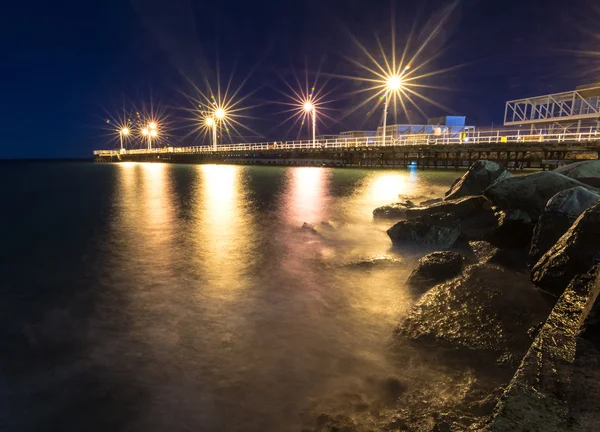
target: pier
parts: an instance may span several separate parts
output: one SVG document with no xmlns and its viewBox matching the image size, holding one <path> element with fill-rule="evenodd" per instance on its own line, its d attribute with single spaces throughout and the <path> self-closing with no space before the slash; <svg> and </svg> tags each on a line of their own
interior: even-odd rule
<svg viewBox="0 0 600 432">
<path fill-rule="evenodd" d="M 146 162 L 242 164 L 253 165 L 323 166 L 381 168 L 415 167 L 435 169 L 469 167 L 473 160 L 482 159 L 497 161 L 508 167 L 537 168 L 546 169 L 580 158 L 594 159 L 600 156 L 600 131 L 593 126 L 577 132 L 559 132 L 550 129 L 530 130 L 485 130 L 471 129 L 467 132 L 448 136 L 428 134 L 403 135 L 384 139 L 380 137 L 340 138 L 317 141 L 301 141 L 246 143 L 209 146 L 169 147 L 145 149 L 98 150 L 94 152 L 95 160 L 101 162 L 121 162 L 125 161 Z"/>
</svg>

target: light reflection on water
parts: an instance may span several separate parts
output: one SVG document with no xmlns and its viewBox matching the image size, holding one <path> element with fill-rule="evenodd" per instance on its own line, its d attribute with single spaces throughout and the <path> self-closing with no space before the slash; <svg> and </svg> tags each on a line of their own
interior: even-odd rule
<svg viewBox="0 0 600 432">
<path fill-rule="evenodd" d="M 456 175 L 452 173 L 419 173 L 415 171 L 382 171 L 194 165 L 142 164 L 123 163 L 104 167 L 115 180 L 110 207 L 96 209 L 109 215 L 106 232 L 92 246 L 99 251 L 88 265 L 97 275 L 91 288 L 99 307 L 88 319 L 90 331 L 85 339 L 87 362 L 111 395 L 85 415 L 91 418 L 113 412 L 99 425 L 123 430 L 298 431 L 304 422 L 312 423 L 315 409 L 324 411 L 339 392 L 365 391 L 369 377 L 403 374 L 388 362 L 385 347 L 395 324 L 413 301 L 403 284 L 409 269 L 402 264 L 371 268 L 347 265 L 362 258 L 385 255 L 401 258 L 392 251 L 385 230 L 391 223 L 374 223 L 371 214 L 374 207 L 396 201 L 398 194 L 427 198 L 441 195 Z M 303 222 L 314 224 L 319 235 L 300 229 Z M 93 386 L 83 390 L 79 397 L 95 392 Z M 62 410 L 45 416 L 65 416 Z"/>
</svg>

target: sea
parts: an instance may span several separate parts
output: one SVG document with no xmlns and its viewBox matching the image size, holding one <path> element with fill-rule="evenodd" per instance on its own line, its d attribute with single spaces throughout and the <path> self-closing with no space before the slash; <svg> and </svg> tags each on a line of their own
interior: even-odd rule
<svg viewBox="0 0 600 432">
<path fill-rule="evenodd" d="M 407 386 L 417 385 L 425 372 L 417 354 L 398 359 L 389 344 L 394 328 L 416 301 L 405 282 L 418 256 L 393 249 L 386 231 L 394 222 L 373 220 L 372 209 L 406 198 L 417 202 L 441 196 L 460 174 L 454 171 L 380 170 L 316 167 L 277 167 L 143 163 L 47 162 L 7 162 L 0 164 L 1 204 L 0 291 L 0 431 L 311 431 L 320 415 L 351 415 L 385 405 L 385 384 L 391 377 Z"/>
</svg>

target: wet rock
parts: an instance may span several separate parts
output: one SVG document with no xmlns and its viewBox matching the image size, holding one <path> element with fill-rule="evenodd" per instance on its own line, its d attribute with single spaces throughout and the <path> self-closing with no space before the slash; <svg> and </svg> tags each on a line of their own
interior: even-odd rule
<svg viewBox="0 0 600 432">
<path fill-rule="evenodd" d="M 577 180 L 584 184 L 588 186 L 590 186 L 596 189 L 600 189 L 600 177 L 581 177 L 577 179 Z"/>
<path fill-rule="evenodd" d="M 399 344 L 406 339 L 411 341 L 471 350 L 497 358 L 507 351 L 521 359 L 532 341 L 527 333 L 529 328 L 545 320 L 551 307 L 546 300 L 545 295 L 534 287 L 527 279 L 527 275 L 520 274 L 488 264 L 478 264 L 468 268 L 463 276 L 435 286 L 422 296 L 412 309 L 406 318 L 397 328 L 394 335 L 394 341 Z"/>
<path fill-rule="evenodd" d="M 452 184 L 449 190 L 445 192 L 444 196 L 446 197 L 451 193 L 453 189 L 461 179 L 461 177 L 460 177 L 456 179 L 455 180 Z"/>
<path fill-rule="evenodd" d="M 514 211 L 518 210 L 527 213 L 532 220 L 537 221 L 542 213 L 549 199 L 561 191 L 580 186 L 584 187 L 587 186 L 575 180 L 553 171 L 545 171 L 523 176 L 509 178 L 496 182 L 485 190 L 484 194 L 491 202 L 502 210 L 507 211 Z"/>
<path fill-rule="evenodd" d="M 572 425 L 583 425 L 578 418 L 578 406 L 569 406 L 571 397 L 585 395 L 584 400 L 590 399 L 590 388 L 596 384 L 596 379 L 590 379 L 596 368 L 585 365 L 578 374 L 577 359 L 577 352 L 582 344 L 581 329 L 588 313 L 597 300 L 600 285 L 596 282 L 598 277 L 597 270 L 592 274 L 574 278 L 557 302 L 545 323 L 539 332 L 494 411 L 494 415 L 485 430 L 489 432 L 535 431 L 544 432 L 556 432 L 570 430 L 597 430 L 597 426 L 591 426 L 587 428 L 573 428 Z M 593 408 L 597 425 L 597 401 L 593 401 Z"/>
<path fill-rule="evenodd" d="M 592 192 L 582 187 L 577 187 L 559 192 L 553 197 L 548 202 L 545 209 L 537 223 L 534 230 L 529 255 L 529 260 L 530 264 L 535 264 L 558 240 L 571 226 L 581 213 L 600 200 L 600 195 Z"/>
<path fill-rule="evenodd" d="M 535 284 L 548 291 L 558 295 L 562 294 L 569 282 L 578 274 L 586 273 L 591 267 L 600 262 L 600 201 L 581 214 L 569 229 L 548 252 L 544 254 L 532 270 L 532 280 Z"/>
<path fill-rule="evenodd" d="M 319 224 L 320 227 L 327 230 L 331 230 L 332 231 L 336 229 L 336 226 L 332 223 L 329 221 L 321 221 Z"/>
<path fill-rule="evenodd" d="M 378 256 L 370 257 L 360 259 L 343 264 L 344 267 L 354 268 L 364 270 L 368 270 L 377 268 L 396 267 L 404 262 L 400 259 L 392 256 L 386 255 L 382 255 Z"/>
<path fill-rule="evenodd" d="M 488 263 L 515 270 L 524 270 L 528 267 L 526 265 L 527 249 L 519 248 L 512 248 L 502 249 L 497 247 L 486 241 L 472 241 L 468 243 L 471 251 L 476 260 L 481 263 Z"/>
<path fill-rule="evenodd" d="M 446 200 L 450 200 L 468 196 L 483 194 L 484 190 L 495 182 L 511 177 L 511 174 L 498 164 L 494 162 L 481 160 L 474 163 L 464 175 L 456 181 L 446 195 Z"/>
<path fill-rule="evenodd" d="M 401 221 L 396 224 L 386 231 L 388 235 L 395 246 L 422 246 L 438 248 L 449 248 L 458 238 L 460 234 L 460 220 L 451 214 L 436 214 L 423 216 L 407 221 Z"/>
<path fill-rule="evenodd" d="M 486 241 L 470 241 L 469 246 L 473 254 L 478 262 L 487 262 L 491 258 L 494 253 L 498 251 L 498 248 Z"/>
<path fill-rule="evenodd" d="M 493 235 L 497 228 L 498 222 L 498 217 L 494 211 L 486 206 L 481 210 L 473 214 L 466 218 L 461 218 L 461 233 L 465 240 L 472 241 L 484 240 L 488 239 Z"/>
<path fill-rule="evenodd" d="M 384 219 L 403 218 L 406 216 L 406 212 L 409 207 L 405 203 L 399 202 L 401 203 L 395 203 L 379 207 L 373 210 L 373 214 L 374 218 L 379 219 Z"/>
<path fill-rule="evenodd" d="M 431 253 L 420 259 L 417 265 L 408 278 L 407 283 L 424 291 L 437 284 L 460 274 L 463 269 L 464 256 L 458 252 L 444 251 L 439 251 Z"/>
<path fill-rule="evenodd" d="M 424 207 L 422 206 L 427 206 L 438 203 L 443 201 L 443 199 L 441 198 L 433 198 L 435 199 L 430 199 L 423 201 L 422 200 L 419 204 L 419 206 Z"/>
<path fill-rule="evenodd" d="M 600 160 L 586 160 L 577 162 L 558 168 L 552 171 L 562 174 L 570 178 L 579 180 L 583 178 L 600 178 Z"/>
<path fill-rule="evenodd" d="M 302 231 L 314 234 L 318 234 L 317 230 L 314 227 L 314 226 L 305 222 L 304 222 L 301 228 Z"/>
<path fill-rule="evenodd" d="M 496 246 L 503 248 L 529 247 L 535 225 L 528 213 L 521 210 L 513 210 L 511 211 L 501 211 L 496 214 L 497 224 L 489 240 Z"/>
<path fill-rule="evenodd" d="M 417 207 L 406 210 L 406 217 L 409 219 L 425 215 L 430 215 L 438 213 L 452 213 L 459 218 L 465 218 L 485 209 L 490 209 L 491 207 L 489 202 L 484 196 L 478 195 L 480 196 L 470 196 L 461 198 L 454 200 L 447 200 L 423 207 Z"/>
<path fill-rule="evenodd" d="M 340 414 L 340 415 L 333 416 L 326 414 L 320 414 L 317 419 L 317 428 L 314 430 L 317 432 L 357 432 L 358 430 L 355 423 L 349 416 Z"/>
<path fill-rule="evenodd" d="M 388 377 L 382 384 L 382 389 L 384 402 L 389 405 L 393 405 L 398 399 L 406 390 L 406 386 L 396 377 Z"/>
</svg>

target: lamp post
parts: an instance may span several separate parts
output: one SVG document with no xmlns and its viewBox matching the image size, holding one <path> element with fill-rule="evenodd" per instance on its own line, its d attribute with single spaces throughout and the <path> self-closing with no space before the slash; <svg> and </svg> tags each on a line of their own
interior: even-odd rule
<svg viewBox="0 0 600 432">
<path fill-rule="evenodd" d="M 213 151 L 216 151 L 217 147 L 217 141 L 216 124 L 215 119 L 212 117 L 206 117 L 205 121 L 205 125 L 209 128 L 211 129 Z"/>
<path fill-rule="evenodd" d="M 126 136 L 130 133 L 129 128 L 125 127 L 124 127 L 119 130 L 120 141 L 120 147 L 121 153 L 124 153 L 124 136 Z"/>
<path fill-rule="evenodd" d="M 303 106 L 305 112 L 310 115 L 312 116 L 312 136 L 313 148 L 316 147 L 316 138 L 315 134 L 316 132 L 316 110 L 314 104 L 310 101 L 306 101 Z"/>
<path fill-rule="evenodd" d="M 388 78 L 386 84 L 385 100 L 384 105 L 383 125 L 382 144 L 385 145 L 386 143 L 386 138 L 387 116 L 388 108 L 390 92 L 397 92 L 401 89 L 402 85 L 402 80 L 400 76 L 395 75 Z"/>
<path fill-rule="evenodd" d="M 152 146 L 151 142 L 152 138 L 154 138 L 158 136 L 157 126 L 156 122 L 150 122 L 147 127 L 143 128 L 141 132 L 143 136 L 147 137 L 147 146 L 148 150 L 151 150 Z"/>
<path fill-rule="evenodd" d="M 141 132 L 144 137 L 147 137 L 147 147 L 149 151 L 151 147 L 150 138 L 150 132 L 148 128 L 146 127 L 147 128 L 143 128 Z"/>
</svg>

